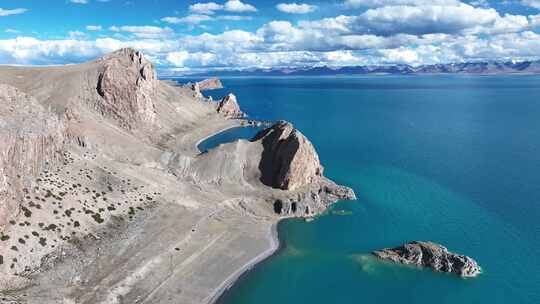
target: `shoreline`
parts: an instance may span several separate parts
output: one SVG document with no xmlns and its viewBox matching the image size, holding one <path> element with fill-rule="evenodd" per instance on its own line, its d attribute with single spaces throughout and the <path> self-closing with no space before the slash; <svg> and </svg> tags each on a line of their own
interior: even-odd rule
<svg viewBox="0 0 540 304">
<path fill-rule="evenodd" d="M 234 286 L 240 279 L 251 271 L 258 265 L 275 255 L 283 248 L 283 245 L 279 238 L 278 227 L 282 219 L 272 225 L 266 236 L 269 243 L 270 247 L 250 260 L 234 272 L 214 290 L 214 292 L 204 300 L 204 303 L 213 304 L 219 304 L 222 296 Z"/>
<path fill-rule="evenodd" d="M 210 138 L 226 131 L 238 128 L 257 128 L 257 126 L 249 125 L 244 125 L 243 126 L 242 121 L 246 121 L 243 119 L 232 119 L 229 121 L 233 121 L 233 124 L 220 129 L 213 132 L 202 137 L 196 142 L 195 143 L 195 149 L 200 152 L 204 152 L 199 149 L 199 145 L 204 141 Z"/>
<path fill-rule="evenodd" d="M 259 264 L 276 254 L 282 248 L 282 244 L 279 239 L 278 226 L 283 219 L 278 219 L 277 222 L 273 223 L 265 236 L 269 244 L 268 248 L 247 262 L 231 274 L 218 286 L 214 290 L 203 302 L 210 304 L 214 304 L 219 303 L 220 298 L 237 283 L 240 278 L 248 273 L 252 270 Z M 245 127 L 241 125 L 233 125 L 221 129 L 199 139 L 195 144 L 195 149 L 202 153 L 198 147 L 204 141 L 223 132 L 236 128 Z"/>
<path fill-rule="evenodd" d="M 202 138 L 198 141 L 195 144 L 195 148 L 197 151 L 204 152 L 199 149 L 199 145 L 204 141 L 223 132 L 240 127 L 242 126 L 229 126 L 222 129 L 216 131 Z"/>
<path fill-rule="evenodd" d="M 204 141 L 223 132 L 233 129 L 243 127 L 240 122 L 236 121 L 234 121 L 234 124 L 230 125 L 215 131 L 209 134 L 204 136 L 197 141 L 194 145 L 195 149 L 201 153 L 204 152 L 199 149 L 199 145 Z"/>
</svg>

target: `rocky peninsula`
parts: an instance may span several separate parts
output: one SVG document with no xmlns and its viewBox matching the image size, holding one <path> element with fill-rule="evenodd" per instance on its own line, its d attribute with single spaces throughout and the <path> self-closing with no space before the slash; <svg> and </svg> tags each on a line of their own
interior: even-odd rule
<svg viewBox="0 0 540 304">
<path fill-rule="evenodd" d="M 373 255 L 381 259 L 403 264 L 412 265 L 420 267 L 427 267 L 440 272 L 454 273 L 463 277 L 474 277 L 481 273 L 481 269 L 475 260 L 467 256 L 449 252 L 447 248 L 439 244 L 431 242 L 414 241 L 398 247 L 383 249 L 378 251 L 374 251 Z"/>
<path fill-rule="evenodd" d="M 235 95 L 231 93 L 229 93 L 229 94 L 221 99 L 217 106 L 217 112 L 224 115 L 225 116 L 231 118 L 241 118 L 245 116 L 246 115 L 242 112 L 238 103 Z"/>
<path fill-rule="evenodd" d="M 223 84 L 221 83 L 220 79 L 216 78 L 217 77 L 212 77 L 199 82 L 197 82 L 198 86 L 201 91 L 214 90 L 223 88 Z"/>
<path fill-rule="evenodd" d="M 90 62 L 75 65 L 48 67 L 0 67 L 0 169 L 0 299 L 14 303 L 211 303 L 243 272 L 278 249 L 274 227 L 279 220 L 290 217 L 310 217 L 325 211 L 331 203 L 341 199 L 355 199 L 353 191 L 326 178 L 314 147 L 305 136 L 290 123 L 280 121 L 259 134 L 251 141 L 241 140 L 221 145 L 202 154 L 196 147 L 200 141 L 218 132 L 247 123 L 233 94 L 216 103 L 205 97 L 200 90 L 218 86 L 215 80 L 183 86 L 159 80 L 152 63 L 141 53 L 132 49 L 122 49 Z"/>
</svg>

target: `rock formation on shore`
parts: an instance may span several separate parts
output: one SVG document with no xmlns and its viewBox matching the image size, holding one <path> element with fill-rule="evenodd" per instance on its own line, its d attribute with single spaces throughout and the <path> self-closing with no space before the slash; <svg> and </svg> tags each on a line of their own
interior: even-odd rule
<svg viewBox="0 0 540 304">
<path fill-rule="evenodd" d="M 238 103 L 235 95 L 231 93 L 230 92 L 227 96 L 223 97 L 221 101 L 218 104 L 217 108 L 217 112 L 227 117 L 234 118 L 240 118 L 245 116 L 245 115 L 241 110 Z"/>
<path fill-rule="evenodd" d="M 221 130 L 241 125 L 242 113 L 234 95 L 228 95 L 217 105 L 204 99 L 198 84 L 189 87 L 158 80 L 152 65 L 141 53 L 131 49 L 122 49 L 96 60 L 82 64 L 57 67 L 0 67 L 0 291 L 26 289 L 10 293 L 14 303 L 58 303 L 58 298 L 67 303 L 133 303 L 144 298 L 146 302 L 208 303 L 217 288 L 243 265 L 268 249 L 268 232 L 280 218 L 315 216 L 337 200 L 354 198 L 354 192 L 325 178 L 315 150 L 306 138 L 289 123 L 281 122 L 263 132 L 253 141 L 240 140 L 222 145 L 205 153 L 198 151 L 196 146 L 200 140 Z M 229 254 L 232 249 L 240 254 Z"/>
<path fill-rule="evenodd" d="M 321 177 L 323 173 L 323 168 L 320 163 L 318 155 L 310 141 L 304 135 L 294 128 L 291 123 L 284 121 L 280 121 L 271 127 L 261 131 L 254 137 L 252 141 L 262 140 L 264 148 L 260 166 L 262 174 L 261 179 L 266 185 L 285 190 L 293 190 L 311 183 L 317 178 Z"/>
<path fill-rule="evenodd" d="M 223 85 L 219 79 L 215 77 L 212 77 L 199 82 L 197 82 L 200 91 L 212 90 L 219 89 L 223 88 Z"/>
<path fill-rule="evenodd" d="M 259 164 L 260 176 L 260 181 L 267 186 L 288 191 L 301 191 L 297 197 L 281 198 L 276 200 L 273 205 L 275 213 L 284 216 L 311 216 L 325 212 L 329 202 L 334 202 L 338 200 L 356 200 L 355 192 L 347 187 L 337 185 L 323 176 L 323 168 L 320 163 L 318 155 L 312 143 L 298 130 L 290 123 L 285 121 L 279 121 L 272 126 L 259 132 L 251 141 L 260 144 L 263 148 Z"/>
<path fill-rule="evenodd" d="M 428 267 L 436 271 L 443 272 L 454 273 L 464 277 L 474 277 L 481 273 L 481 269 L 478 265 L 476 261 L 469 257 L 450 252 L 444 246 L 431 242 L 414 241 L 398 247 L 374 251 L 372 254 L 381 259 L 404 264 L 422 267 Z"/>
</svg>

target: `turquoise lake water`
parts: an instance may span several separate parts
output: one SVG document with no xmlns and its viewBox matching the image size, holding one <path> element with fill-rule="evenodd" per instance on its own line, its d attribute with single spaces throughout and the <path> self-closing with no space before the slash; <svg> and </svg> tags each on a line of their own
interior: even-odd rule
<svg viewBox="0 0 540 304">
<path fill-rule="evenodd" d="M 329 213 L 309 223 L 299 220 L 286 220 L 279 227 L 279 236 L 283 243 L 282 250 L 247 274 L 219 300 L 224 304 L 352 303 L 540 303 L 540 76 L 467 77 L 463 76 L 378 76 L 372 77 L 270 78 L 223 78 L 226 89 L 209 92 L 216 99 L 230 91 L 235 93 L 243 110 L 253 118 L 269 120 L 285 119 L 294 123 L 316 146 L 328 177 L 356 190 L 358 201 L 337 203 Z M 485 271 L 478 278 L 470 279 L 377 261 L 369 257 L 368 252 L 379 248 L 396 246 L 412 240 L 428 240 L 445 244 L 450 250 L 474 257 Z M 255 130 L 234 129 L 208 143 L 209 147 L 239 137 L 250 137 Z"/>
</svg>

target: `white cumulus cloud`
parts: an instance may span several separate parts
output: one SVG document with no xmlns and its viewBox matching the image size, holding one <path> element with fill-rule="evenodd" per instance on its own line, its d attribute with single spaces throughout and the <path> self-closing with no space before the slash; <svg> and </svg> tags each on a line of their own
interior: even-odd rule
<svg viewBox="0 0 540 304">
<path fill-rule="evenodd" d="M 457 5 L 461 2 L 457 0 L 346 0 L 343 4 L 347 7 L 353 8 L 366 7 L 377 7 L 403 5 L 411 6 L 430 5 Z"/>
<path fill-rule="evenodd" d="M 241 13 L 242 12 L 255 12 L 257 11 L 256 7 L 250 4 L 245 3 L 239 0 L 228 0 L 224 5 L 224 9 L 225 11 Z"/>
<path fill-rule="evenodd" d="M 531 7 L 538 9 L 540 9 L 540 0 L 522 0 L 521 3 L 523 5 Z"/>
<path fill-rule="evenodd" d="M 295 22 L 280 20 L 270 21 L 253 30 L 238 29 L 199 34 L 176 34 L 170 27 L 151 25 L 121 25 L 104 28 L 99 25 L 86 25 L 86 33 L 101 30 L 99 40 L 78 31 L 67 32 L 64 39 L 39 39 L 32 37 L 20 37 L 0 40 L 0 62 L 6 64 L 46 64 L 73 63 L 88 60 L 123 47 L 131 47 L 141 50 L 161 69 L 172 69 L 179 71 L 232 68 L 328 66 L 404 63 L 415 65 L 479 60 L 536 59 L 540 57 L 540 35 L 536 32 L 540 27 L 540 14 L 527 16 L 521 15 L 503 14 L 493 8 L 450 0 L 349 0 L 349 5 L 363 5 L 366 9 L 359 11 L 341 11 L 349 14 L 320 19 L 312 19 Z M 190 8 L 190 16 L 162 17 L 161 22 L 202 27 L 204 22 L 220 20 L 251 20 L 255 15 L 242 13 L 256 10 L 256 8 L 245 10 L 246 3 L 236 0 L 224 2 L 194 3 Z M 239 13 L 227 13 L 231 1 Z"/>
<path fill-rule="evenodd" d="M 10 9 L 6 9 L 0 8 L 0 17 L 14 15 L 26 13 L 27 9 L 23 8 Z"/>
<path fill-rule="evenodd" d="M 223 16 L 219 16 L 215 19 L 221 20 L 238 21 L 252 20 L 253 18 L 252 16 L 248 16 L 232 15 L 221 15 Z"/>
<path fill-rule="evenodd" d="M 225 7 L 223 5 L 215 3 L 216 2 L 210 2 L 206 3 L 196 3 L 189 6 L 189 10 L 194 13 L 201 14 L 214 14 L 215 12 L 216 11 L 221 10 Z"/>
<path fill-rule="evenodd" d="M 115 32 L 123 32 L 130 33 L 134 35 L 139 38 L 161 38 L 169 36 L 175 32 L 172 29 L 167 27 L 164 28 L 155 26 L 111 26 L 108 30 Z"/>
<path fill-rule="evenodd" d="M 317 6 L 303 3 L 299 4 L 295 3 L 281 3 L 275 6 L 280 11 L 287 13 L 294 14 L 306 14 L 315 11 L 317 8 Z"/>
<path fill-rule="evenodd" d="M 102 30 L 102 26 L 98 25 L 87 25 L 86 28 L 86 30 L 91 31 L 100 31 Z"/>
<path fill-rule="evenodd" d="M 189 58 L 189 52 L 185 51 L 179 51 L 175 52 L 171 52 L 166 56 L 166 60 L 173 65 L 178 67 L 182 67 L 183 66 L 185 61 Z"/>
<path fill-rule="evenodd" d="M 68 34 L 70 38 L 75 39 L 83 38 L 87 35 L 83 32 L 79 31 L 69 31 L 69 33 Z"/>
<path fill-rule="evenodd" d="M 361 14 L 357 20 L 357 26 L 363 27 L 367 30 L 376 33 L 386 35 L 394 33 L 426 34 L 429 33 L 455 33 L 480 25 L 486 25 L 494 22 L 499 16 L 496 10 L 492 9 L 479 8 L 464 4 L 452 6 L 433 5 L 415 6 L 389 6 L 371 9 Z"/>
<path fill-rule="evenodd" d="M 161 21 L 172 24 L 185 24 L 194 25 L 199 24 L 203 22 L 214 20 L 214 18 L 210 16 L 202 14 L 193 14 L 183 17 L 165 17 L 161 19 Z"/>
</svg>

